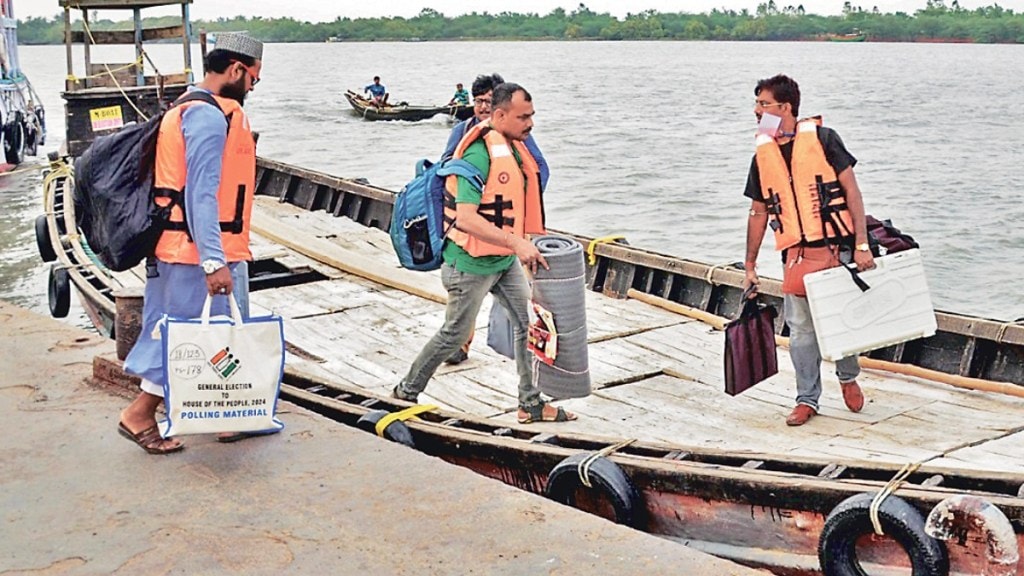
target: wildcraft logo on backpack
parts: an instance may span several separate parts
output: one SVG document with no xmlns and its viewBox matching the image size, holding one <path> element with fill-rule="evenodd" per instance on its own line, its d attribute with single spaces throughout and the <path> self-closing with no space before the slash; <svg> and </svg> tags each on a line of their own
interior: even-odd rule
<svg viewBox="0 0 1024 576">
<path fill-rule="evenodd" d="M 154 202 L 157 192 L 154 188 L 154 177 L 157 139 L 161 122 L 166 112 L 161 112 L 143 123 L 129 126 L 115 133 L 97 138 L 75 163 L 74 207 L 78 226 L 92 250 L 106 267 L 114 271 L 122 271 L 130 269 L 152 254 L 170 214 L 171 206 L 161 207 Z M 223 112 L 216 100 L 204 90 L 192 90 L 173 102 L 172 107 L 191 101 L 201 101 L 211 104 Z"/>
<path fill-rule="evenodd" d="M 411 181 L 396 195 L 390 227 L 390 235 L 394 249 L 402 266 L 409 269 L 421 271 L 435 270 L 441 266 L 444 241 L 455 221 L 445 226 L 444 217 L 444 205 L 446 198 L 445 180 L 448 175 L 462 176 L 471 182 L 478 191 L 482 191 L 484 183 L 478 169 L 464 160 L 452 158 L 435 164 L 425 159 L 418 161 L 416 168 L 416 177 Z"/>
</svg>

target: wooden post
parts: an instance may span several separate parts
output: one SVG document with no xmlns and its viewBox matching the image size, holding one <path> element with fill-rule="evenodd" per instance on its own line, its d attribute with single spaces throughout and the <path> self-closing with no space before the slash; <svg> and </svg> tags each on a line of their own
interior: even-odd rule
<svg viewBox="0 0 1024 576">
<path fill-rule="evenodd" d="M 205 66 L 205 60 L 207 53 L 207 31 L 204 29 L 200 29 L 199 34 L 199 40 L 201 49 L 202 63 L 202 72 L 204 76 L 206 71 Z"/>
<path fill-rule="evenodd" d="M 87 9 L 82 9 L 83 30 L 84 36 L 83 48 L 86 76 L 89 76 L 91 68 L 91 48 L 90 35 L 86 31 L 89 24 Z M 84 83 L 84 88 L 89 88 L 89 80 L 87 77 Z"/>
<path fill-rule="evenodd" d="M 191 36 L 192 30 L 190 21 L 189 6 L 187 1 L 182 1 L 182 23 L 184 32 L 183 37 L 184 59 L 185 65 L 186 83 L 190 84 L 194 82 L 194 75 L 192 69 L 191 46 Z"/>
<path fill-rule="evenodd" d="M 71 35 L 71 18 L 70 14 L 71 8 L 68 4 L 65 8 L 64 23 L 65 21 L 65 35 L 66 57 L 67 75 L 65 83 L 65 90 L 69 91 L 74 89 L 74 83 L 72 79 L 74 75 Z"/>
<path fill-rule="evenodd" d="M 141 61 L 143 52 L 143 34 L 141 12 L 140 8 L 133 9 L 135 42 L 136 52 L 136 61 Z M 145 86 L 145 81 L 144 62 L 137 65 L 137 72 L 136 76 L 137 82 L 137 86 Z"/>
<path fill-rule="evenodd" d="M 143 324 L 142 316 L 144 300 L 143 295 L 143 289 L 131 287 L 129 288 L 122 288 L 114 292 L 116 310 L 114 331 L 115 337 L 117 358 L 123 362 L 136 342 L 141 332 Z"/>
</svg>

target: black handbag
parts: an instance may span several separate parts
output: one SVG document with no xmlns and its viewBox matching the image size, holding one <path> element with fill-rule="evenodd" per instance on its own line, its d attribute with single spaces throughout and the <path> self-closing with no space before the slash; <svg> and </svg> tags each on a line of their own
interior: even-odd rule
<svg viewBox="0 0 1024 576">
<path fill-rule="evenodd" d="M 725 392 L 732 396 L 739 394 L 772 376 L 778 372 L 778 366 L 774 327 L 774 320 L 778 314 L 774 307 L 759 303 L 754 299 L 748 298 L 739 317 L 725 326 Z"/>
</svg>

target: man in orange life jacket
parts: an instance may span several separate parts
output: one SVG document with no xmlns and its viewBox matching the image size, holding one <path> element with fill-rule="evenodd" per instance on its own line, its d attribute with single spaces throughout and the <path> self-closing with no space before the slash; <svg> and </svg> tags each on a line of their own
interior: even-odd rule
<svg viewBox="0 0 1024 576">
<path fill-rule="evenodd" d="M 785 318 L 790 330 L 790 353 L 797 380 L 797 404 L 785 421 L 790 426 L 801 426 L 817 413 L 821 390 L 821 358 L 803 283 L 803 274 L 852 262 L 862 271 L 875 267 L 869 247 L 862 196 L 853 171 L 856 160 L 847 150 L 836 131 L 821 126 L 820 117 L 798 121 L 800 93 L 797 83 L 787 76 L 778 75 L 758 82 L 755 89 L 755 113 L 762 127 L 757 136 L 757 149 L 749 171 L 745 195 L 752 200 L 747 231 L 744 287 L 750 289 L 750 298 L 755 297 L 759 281 L 755 265 L 767 224 L 771 226 L 784 263 L 783 284 Z M 856 381 L 859 371 L 858 358 L 854 356 L 836 361 L 836 369 L 846 407 L 858 413 L 864 405 L 864 397 Z"/>
<path fill-rule="evenodd" d="M 524 143 L 532 129 L 534 110 L 530 94 L 519 85 L 504 82 L 493 89 L 491 118 L 471 128 L 459 142 L 453 155 L 474 165 L 480 172 L 485 183 L 482 193 L 463 177 L 449 176 L 446 185 L 445 221 L 454 223 L 443 250 L 442 282 L 448 292 L 445 322 L 416 358 L 406 375 L 393 391 L 394 397 L 415 402 L 440 364 L 467 341 L 484 298 L 490 292 L 507 311 L 514 325 L 518 388 L 518 422 L 575 420 L 575 415 L 544 402 L 534 382 L 526 344 L 530 290 L 521 263 L 535 272 L 538 265 L 548 268 L 546 261 L 527 236 L 544 232 L 543 212 L 538 164 Z"/>
<path fill-rule="evenodd" d="M 207 102 L 191 100 L 169 109 L 161 122 L 157 144 L 155 186 L 172 197 L 156 199 L 163 204 L 174 201 L 169 224 L 162 234 L 155 251 L 155 267 L 149 266 L 144 298 L 143 326 L 138 340 L 125 361 L 125 370 L 142 378 L 141 393 L 121 414 L 118 432 L 152 454 L 165 454 L 181 450 L 185 446 L 176 439 L 160 439 L 154 412 L 163 399 L 163 354 L 160 340 L 153 338 L 154 327 L 164 314 L 188 318 L 199 317 L 207 295 L 214 296 L 211 314 L 229 314 L 228 298 L 235 297 L 244 318 L 248 316 L 248 291 L 249 229 L 256 170 L 255 141 L 242 105 L 247 94 L 260 80 L 263 45 L 245 34 L 219 34 L 216 46 L 205 58 L 205 79 L 190 90 L 202 90 L 212 95 L 221 110 Z M 237 434 L 218 437 L 222 441 L 232 441 L 246 436 Z"/>
<path fill-rule="evenodd" d="M 494 87 L 504 82 L 502 76 L 496 73 L 488 75 L 478 75 L 471 86 L 474 105 L 474 116 L 454 126 L 451 132 L 440 161 L 444 161 L 452 157 L 458 144 L 469 130 L 478 124 L 487 120 L 491 114 L 492 94 Z M 549 178 L 549 167 L 537 144 L 531 131 L 524 143 L 539 167 L 541 192 L 546 191 Z M 468 355 L 473 338 L 472 330 L 469 339 L 449 358 L 444 361 L 449 364 L 458 364 L 468 359 Z"/>
</svg>

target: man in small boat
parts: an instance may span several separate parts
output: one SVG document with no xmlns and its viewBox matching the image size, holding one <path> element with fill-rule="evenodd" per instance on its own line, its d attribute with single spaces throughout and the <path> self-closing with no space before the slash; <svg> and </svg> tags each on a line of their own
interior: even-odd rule
<svg viewBox="0 0 1024 576">
<path fill-rule="evenodd" d="M 175 438 L 161 439 L 154 413 L 163 400 L 164 357 L 160 340 L 151 335 L 163 314 L 184 318 L 199 318 L 207 295 L 214 296 L 211 314 L 230 314 L 228 298 L 235 298 L 244 317 L 248 317 L 248 261 L 252 259 L 248 241 L 256 171 L 255 141 L 242 106 L 246 96 L 260 80 L 263 44 L 243 33 L 221 33 L 215 48 L 205 58 L 205 77 L 192 89 L 211 93 L 221 109 L 203 101 L 191 101 L 170 109 L 162 119 L 156 154 L 155 186 L 182 193 L 184 212 L 180 203 L 171 208 L 170 222 L 175 225 L 163 232 L 155 250 L 155 264 L 147 267 L 141 335 L 125 361 L 125 371 L 142 378 L 140 395 L 121 412 L 118 432 L 151 454 L 166 454 L 183 450 L 183 444 Z M 232 441 L 249 436 L 243 433 L 218 436 L 219 441 Z M 221 214 L 233 214 L 231 221 L 221 221 Z"/>
<path fill-rule="evenodd" d="M 462 83 L 456 83 L 456 90 L 452 98 L 447 105 L 451 106 L 468 106 L 470 103 L 470 94 L 464 87 Z"/>
<path fill-rule="evenodd" d="M 797 380 L 796 405 L 785 421 L 789 426 L 800 426 L 818 413 L 821 391 L 821 358 L 803 280 L 805 274 L 853 262 L 861 272 L 875 267 L 869 245 L 863 201 L 853 170 L 856 162 L 834 130 L 821 125 L 820 116 L 799 120 L 800 91 L 797 83 L 784 74 L 759 81 L 756 86 L 754 111 L 759 123 L 756 151 L 749 170 L 745 194 L 752 200 L 747 229 L 744 288 L 750 288 L 750 297 L 755 298 L 759 281 L 755 263 L 768 225 L 774 232 L 776 249 L 782 252 L 785 319 L 790 329 L 790 352 Z M 859 371 L 857 355 L 836 361 L 836 371 L 846 407 L 857 413 L 864 407 L 864 397 L 856 381 Z"/>
<path fill-rule="evenodd" d="M 478 75 L 471 87 L 474 105 L 474 116 L 455 125 L 451 132 L 441 159 L 443 161 L 452 157 L 459 142 L 475 125 L 488 119 L 492 111 L 492 92 L 494 87 L 504 82 L 501 75 L 495 73 L 488 75 Z M 539 166 L 541 192 L 547 189 L 547 185 L 550 173 L 548 165 L 531 132 L 524 143 Z M 468 339 L 445 363 L 458 364 L 468 359 L 468 354 L 473 337 L 472 330 Z"/>
<path fill-rule="evenodd" d="M 450 175 L 446 182 L 447 191 L 455 196 L 455 208 L 445 205 L 445 218 L 456 221 L 444 246 L 441 275 L 448 297 L 444 324 L 418 355 L 406 375 L 393 391 L 394 397 L 415 402 L 440 364 L 459 348 L 469 337 L 484 298 L 490 292 L 508 311 L 515 328 L 516 367 L 519 377 L 517 418 L 520 423 L 540 421 L 559 422 L 576 419 L 575 415 L 545 402 L 534 383 L 530 358 L 527 348 L 528 306 L 530 292 L 523 265 L 535 272 L 538 265 L 547 268 L 545 259 L 527 235 L 545 233 L 537 162 L 524 143 L 532 130 L 534 110 L 530 94 L 518 84 L 505 83 L 492 88 L 492 117 L 471 129 L 455 148 L 454 156 L 472 164 L 480 171 L 485 183 L 482 194 L 468 179 Z M 502 213 L 495 210 L 499 197 L 510 203 Z"/>
<path fill-rule="evenodd" d="M 387 95 L 386 87 L 380 83 L 380 76 L 373 76 L 373 84 L 367 85 L 364 89 L 364 93 L 371 94 L 370 102 L 377 107 L 385 105 L 387 100 Z"/>
</svg>

